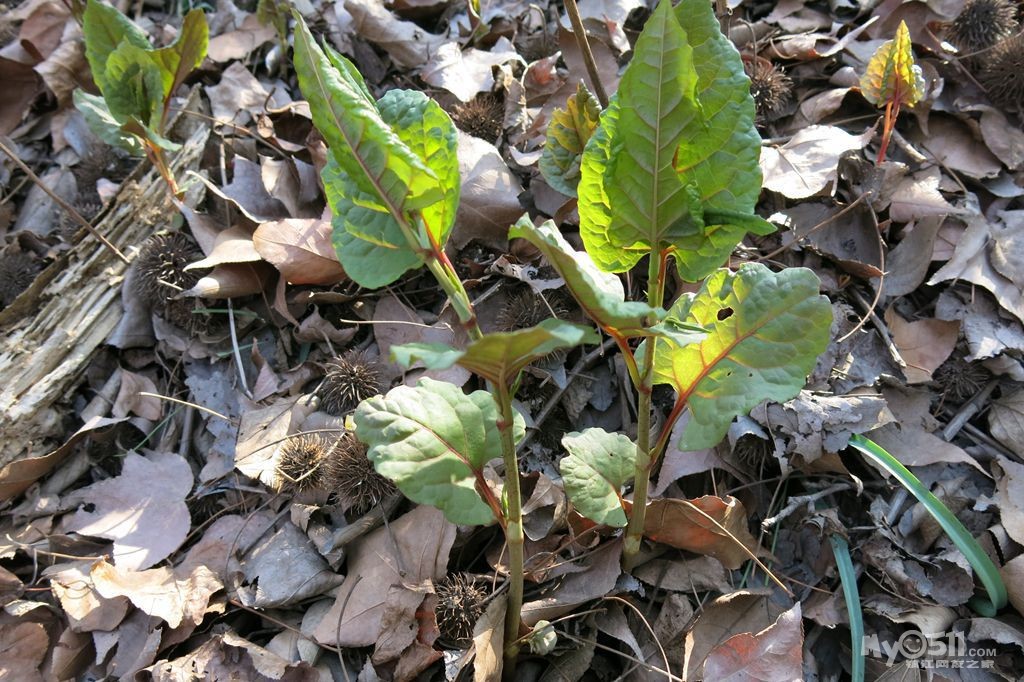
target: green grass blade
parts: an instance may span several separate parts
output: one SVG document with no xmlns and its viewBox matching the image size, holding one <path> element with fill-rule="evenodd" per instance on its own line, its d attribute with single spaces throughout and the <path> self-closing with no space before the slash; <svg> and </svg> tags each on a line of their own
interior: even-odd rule
<svg viewBox="0 0 1024 682">
<path fill-rule="evenodd" d="M 857 582 L 857 578 L 850 554 L 849 547 L 845 539 L 838 535 L 833 534 L 829 538 L 836 561 L 850 622 L 851 640 L 851 655 L 852 659 L 851 676 L 852 682 L 864 682 L 865 664 L 862 644 L 864 635 L 863 614 L 861 607 Z"/>
<path fill-rule="evenodd" d="M 849 439 L 849 444 L 866 455 L 898 479 L 901 484 L 920 501 L 969 561 L 988 593 L 988 600 L 976 596 L 970 600 L 969 606 L 984 617 L 992 617 L 1008 603 L 1008 592 L 997 567 L 953 513 L 895 458 L 879 445 L 856 433 Z"/>
</svg>

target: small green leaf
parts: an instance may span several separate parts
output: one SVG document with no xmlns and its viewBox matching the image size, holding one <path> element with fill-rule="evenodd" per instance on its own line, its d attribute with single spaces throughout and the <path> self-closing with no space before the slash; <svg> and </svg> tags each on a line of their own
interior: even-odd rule
<svg viewBox="0 0 1024 682">
<path fill-rule="evenodd" d="M 696 189 L 687 185 L 676 168 L 676 159 L 685 131 L 702 126 L 701 109 L 696 97 L 697 77 L 687 36 L 672 11 L 670 0 L 662 0 L 647 22 L 634 50 L 634 55 L 621 80 L 615 106 L 610 106 L 600 119 L 605 134 L 593 136 L 584 153 L 579 198 L 581 233 L 586 249 L 603 268 L 610 263 L 613 271 L 629 270 L 646 254 L 670 247 L 678 238 L 703 234 L 703 223 Z"/>
<path fill-rule="evenodd" d="M 645 303 L 626 301 L 623 287 L 618 277 L 599 270 L 587 252 L 575 251 L 568 243 L 551 220 L 535 227 L 528 216 L 524 216 L 509 230 L 509 238 L 523 238 L 540 250 L 548 261 L 563 278 L 573 295 L 590 318 L 606 330 L 614 330 L 625 337 L 650 335 L 649 326 L 658 322 L 665 314 L 664 310 L 652 308 Z"/>
<path fill-rule="evenodd" d="M 354 415 L 357 436 L 369 446 L 368 456 L 379 473 L 392 481 L 412 501 L 440 508 L 450 522 L 468 525 L 483 525 L 495 520 L 491 507 L 481 498 L 478 488 L 486 486 L 483 474 L 484 465 L 501 454 L 500 433 L 497 426 L 498 410 L 492 397 L 487 391 L 477 391 L 468 395 L 454 385 L 425 378 L 415 387 L 399 386 L 386 394 L 368 399 L 358 406 Z M 514 438 L 517 442 L 526 434 L 523 419 L 517 413 L 513 430 Z"/>
<path fill-rule="evenodd" d="M 396 220 L 404 220 L 406 211 L 427 206 L 443 198 L 436 175 L 399 137 L 382 119 L 373 102 L 368 98 L 366 87 L 355 68 L 344 57 L 334 54 L 329 58 L 314 41 L 303 19 L 297 15 L 295 34 L 294 61 L 301 91 L 308 99 L 314 123 L 326 140 L 332 155 L 351 182 L 372 201 L 371 208 L 388 211 Z"/>
<path fill-rule="evenodd" d="M 151 49 L 152 46 L 144 32 L 122 13 L 112 6 L 96 0 L 88 0 L 83 17 L 83 32 L 87 58 L 94 80 L 103 93 L 107 84 L 106 71 L 107 60 L 112 52 L 124 41 L 141 49 Z"/>
<path fill-rule="evenodd" d="M 565 492 L 578 512 L 597 523 L 617 527 L 627 526 L 628 519 L 622 505 L 621 488 L 634 476 L 636 445 L 622 433 L 610 433 L 598 428 L 590 428 L 580 432 L 567 433 L 561 441 L 568 454 L 559 464 Z"/>
<path fill-rule="evenodd" d="M 203 11 L 198 9 L 193 9 L 185 17 L 178 38 L 169 46 L 156 50 L 151 53 L 154 60 L 161 69 L 164 99 L 168 98 L 193 70 L 199 67 L 207 53 L 209 38 L 209 30 Z"/>
<path fill-rule="evenodd" d="M 925 83 L 921 67 L 916 65 L 909 30 L 905 22 L 901 21 L 893 40 L 886 41 L 874 52 L 860 81 L 861 93 L 869 102 L 878 107 L 891 103 L 913 106 L 924 97 Z"/>
<path fill-rule="evenodd" d="M 709 333 L 700 344 L 681 347 L 659 338 L 655 362 L 655 383 L 672 384 L 691 411 L 691 419 L 680 441 L 681 450 L 694 450 L 712 447 L 723 438 L 733 418 L 746 413 L 763 400 L 785 401 L 798 394 L 818 356 L 828 344 L 832 315 L 828 299 L 818 294 L 819 281 L 812 271 L 802 268 L 790 268 L 775 274 L 760 264 L 745 264 L 736 273 L 720 270 L 711 275 L 692 299 L 684 297 L 670 310 L 670 315 L 707 329 Z"/>
<path fill-rule="evenodd" d="M 531 363 L 555 351 L 569 349 L 584 343 L 597 343 L 601 340 L 592 328 L 554 319 L 548 319 L 533 327 L 509 332 L 495 332 L 471 342 L 464 351 L 456 350 L 440 344 L 414 343 L 393 347 L 392 354 L 396 362 L 407 367 L 418 361 L 423 363 L 428 369 L 443 369 L 457 364 L 494 383 L 510 386 L 522 370 Z"/>
<path fill-rule="evenodd" d="M 121 130 L 121 124 L 113 118 L 105 102 L 101 96 L 91 95 L 80 89 L 74 91 L 73 97 L 76 108 L 81 112 L 90 130 L 106 143 L 125 150 L 134 155 L 142 156 L 143 149 L 137 137 L 126 133 Z"/>
<path fill-rule="evenodd" d="M 124 40 L 108 57 L 106 66 L 107 86 L 103 93 L 107 105 L 112 116 L 123 124 L 131 119 L 139 121 L 143 126 L 158 129 L 164 100 L 161 71 L 149 52 Z"/>
<path fill-rule="evenodd" d="M 547 128 L 545 145 L 539 164 L 539 169 L 549 185 L 566 196 L 576 197 L 580 176 L 580 160 L 587 142 L 597 127 L 601 109 L 599 102 L 587 89 L 581 80 L 575 95 L 568 97 L 565 109 L 555 109 Z"/>
</svg>

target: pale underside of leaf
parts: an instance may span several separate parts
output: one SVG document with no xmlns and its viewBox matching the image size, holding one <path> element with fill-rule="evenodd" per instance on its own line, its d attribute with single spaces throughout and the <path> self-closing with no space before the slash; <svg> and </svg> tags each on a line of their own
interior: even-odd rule
<svg viewBox="0 0 1024 682">
<path fill-rule="evenodd" d="M 578 512 L 595 522 L 617 527 L 624 527 L 628 522 L 621 498 L 621 489 L 634 473 L 636 446 L 629 438 L 620 433 L 610 433 L 598 428 L 590 428 L 580 432 L 567 433 L 561 441 L 568 454 L 559 464 L 566 493 Z"/>
</svg>

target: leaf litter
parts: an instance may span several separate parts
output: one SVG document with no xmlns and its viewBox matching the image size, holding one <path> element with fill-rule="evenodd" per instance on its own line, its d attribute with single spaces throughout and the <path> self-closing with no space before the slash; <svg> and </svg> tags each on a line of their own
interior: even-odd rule
<svg viewBox="0 0 1024 682">
<path fill-rule="evenodd" d="M 1006 75 L 976 57 L 963 29 L 971 11 L 996 0 L 882 4 L 854 13 L 845 5 L 733 2 L 725 22 L 746 63 L 774 68 L 792 84 L 787 99 L 760 118 L 764 188 L 757 211 L 783 227 L 773 235 L 749 237 L 733 258 L 815 270 L 836 313 L 830 344 L 797 399 L 757 406 L 712 447 L 684 453 L 674 439 L 658 478 L 650 532 L 658 549 L 630 574 L 621 572 L 613 530 L 587 522 L 566 503 L 558 470 L 562 434 L 596 427 L 636 434 L 634 398 L 605 367 L 575 351 L 524 374 L 523 403 L 531 405 L 531 460 L 541 467 L 526 521 L 533 560 L 523 620 L 552 622 L 557 642 L 522 673 L 540 679 L 662 679 L 665 660 L 675 678 L 768 680 L 850 675 L 850 625 L 835 564 L 821 528 L 842 528 L 858 568 L 866 633 L 884 643 L 911 632 L 955 635 L 994 654 L 974 662 L 1009 680 L 1024 666 L 1024 554 L 1024 365 L 1024 181 L 1019 99 Z M 202 108 L 185 116 L 213 130 L 200 173 L 190 179 L 203 198 L 161 221 L 161 230 L 189 232 L 202 252 L 184 271 L 197 277 L 173 297 L 188 301 L 187 318 L 175 318 L 141 299 L 134 274 L 111 279 L 109 314 L 122 321 L 106 347 L 79 361 L 76 388 L 50 411 L 66 438 L 19 443 L 1 470 L 5 618 L 0 635 L 0 676 L 16 670 L 23 680 L 137 675 L 150 679 L 449 679 L 473 665 L 476 679 L 493 679 L 500 662 L 506 562 L 495 529 L 455 526 L 435 509 L 391 495 L 359 515 L 329 490 L 280 486 L 282 446 L 311 430 L 332 443 L 351 426 L 315 398 L 329 360 L 356 351 L 382 360 L 382 389 L 423 376 L 390 363 L 390 347 L 408 342 L 465 343 L 458 323 L 421 270 L 376 293 L 354 284 L 338 261 L 319 173 L 327 157 L 273 28 L 230 1 L 209 8 L 210 58 L 178 94 L 197 87 Z M 580 220 L 567 185 L 551 188 L 538 174 L 549 125 L 589 76 L 560 4 L 488 3 L 478 25 L 463 6 L 444 2 L 383 4 L 350 0 L 331 9 L 299 8 L 330 44 L 355 60 L 376 95 L 398 86 L 424 90 L 450 112 L 482 95 L 496 98 L 487 141 L 460 132 L 461 204 L 448 254 L 487 315 L 497 318 L 519 288 L 541 281 L 546 293 L 564 285 L 532 247 L 507 232 L 526 208 L 552 218 L 576 248 Z M 91 81 L 78 23 L 64 4 L 30 0 L 0 13 L 0 70 L 11 90 L 0 105 L 0 133 L 52 191 L 81 213 L 125 178 L 112 162 L 91 171 L 88 149 L 103 149 L 71 105 L 71 92 Z M 958 516 L 1000 567 L 1012 606 L 989 618 L 965 606 L 974 589 L 969 564 L 918 504 L 844 447 L 852 433 L 864 433 L 896 455 Z M 75 237 L 61 222 L 62 209 L 5 156 L 0 157 L 0 253 L 23 253 L 40 266 L 4 304 L 13 304 L 45 267 L 57 266 Z M 641 2 L 581 2 L 604 88 L 613 92 L 649 8 Z M 439 640 L 437 584 L 467 571 L 487 585 L 468 652 Z M 887 58 L 907 85 L 884 162 L 876 165 L 884 124 L 873 105 L 896 100 L 883 86 Z M 181 17 L 147 5 L 138 21 L 157 46 L 172 44 Z M 868 656 L 869 674 L 910 672 L 914 660 Z M 458 366 L 425 373 L 475 389 L 471 375 Z M 996 26 L 999 61 L 1013 58 L 1011 35 Z M 945 669 L 944 679 L 970 679 L 965 670 Z M 570 177 L 573 160 L 557 160 Z"/>
</svg>

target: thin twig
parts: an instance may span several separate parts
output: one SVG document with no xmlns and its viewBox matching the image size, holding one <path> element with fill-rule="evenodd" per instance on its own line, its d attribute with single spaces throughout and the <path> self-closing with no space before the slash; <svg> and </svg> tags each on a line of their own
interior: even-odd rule
<svg viewBox="0 0 1024 682">
<path fill-rule="evenodd" d="M 573 34 L 580 50 L 595 94 L 603 109 L 607 108 L 609 101 L 600 78 L 596 64 L 578 6 L 575 0 L 565 0 L 564 5 L 573 28 Z"/>
<path fill-rule="evenodd" d="M 835 484 L 820 491 L 810 494 L 791 497 L 785 507 L 780 510 L 777 514 L 762 521 L 762 528 L 768 530 L 803 506 L 817 501 L 834 493 L 852 488 L 852 484 L 843 482 Z"/>
<path fill-rule="evenodd" d="M 111 243 L 87 220 L 73 207 L 49 188 L 0 138 L 0 150 L 13 160 L 25 174 L 78 223 L 85 228 L 118 258 L 126 264 L 130 263 L 129 259 L 115 246 Z"/>
</svg>

